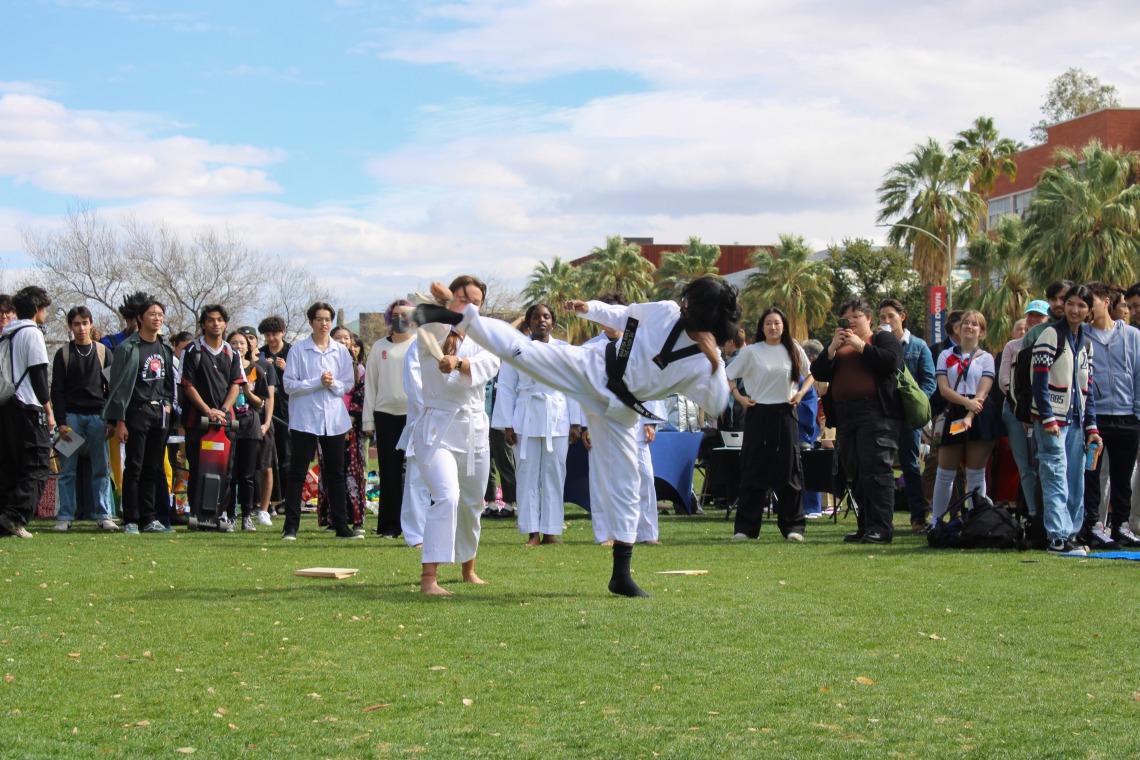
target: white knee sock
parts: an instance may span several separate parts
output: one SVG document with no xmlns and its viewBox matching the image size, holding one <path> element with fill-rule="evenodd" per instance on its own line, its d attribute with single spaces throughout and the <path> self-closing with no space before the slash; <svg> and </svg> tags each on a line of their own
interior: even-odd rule
<svg viewBox="0 0 1140 760">
<path fill-rule="evenodd" d="M 987 495 L 986 484 L 986 471 L 984 467 L 979 469 L 966 468 L 967 491 L 972 492 L 976 489 L 981 497 Z"/>
<path fill-rule="evenodd" d="M 932 505 L 932 524 L 938 522 L 941 517 L 947 510 L 950 500 L 957 471 L 953 469 L 946 469 L 940 466 L 937 469 Z"/>
</svg>

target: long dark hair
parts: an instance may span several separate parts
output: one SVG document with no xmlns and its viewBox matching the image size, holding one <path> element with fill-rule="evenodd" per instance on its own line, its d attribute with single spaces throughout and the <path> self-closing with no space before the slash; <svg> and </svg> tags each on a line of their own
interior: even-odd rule
<svg viewBox="0 0 1140 760">
<path fill-rule="evenodd" d="M 790 333 L 789 323 L 785 313 L 780 308 L 773 306 L 765 310 L 761 315 L 758 321 L 756 335 L 754 339 L 754 343 L 760 343 L 765 341 L 763 326 L 767 316 L 774 314 L 780 317 L 782 324 L 782 330 L 780 338 L 780 342 L 788 353 L 791 361 L 790 379 L 793 386 L 799 382 L 802 370 L 800 363 L 799 351 Z"/>
<path fill-rule="evenodd" d="M 737 303 L 738 290 L 720 277 L 705 276 L 694 280 L 684 287 L 680 295 L 681 309 L 681 325 L 687 330 L 711 332 L 719 345 L 731 339 L 737 330 L 736 320 L 741 316 Z"/>
</svg>

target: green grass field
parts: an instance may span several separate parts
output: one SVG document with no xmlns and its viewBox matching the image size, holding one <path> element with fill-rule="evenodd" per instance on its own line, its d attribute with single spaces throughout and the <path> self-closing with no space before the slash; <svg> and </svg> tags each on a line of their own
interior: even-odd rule
<svg viewBox="0 0 1140 760">
<path fill-rule="evenodd" d="M 454 567 L 440 573 L 453 598 L 425 598 L 417 593 L 419 553 L 391 540 L 339 541 L 316 532 L 315 519 L 306 515 L 298 542 L 282 543 L 276 527 L 250 534 L 104 535 L 83 523 L 67 534 L 52 533 L 50 521 L 34 524 L 35 539 L 0 541 L 1 754 L 12 757 L 198 756 L 603 758 L 626 757 L 950 757 L 1119 758 L 1140 756 L 1140 669 L 1136 665 L 1138 564 L 1010 552 L 933 552 L 903 529 L 892 547 L 845 546 L 839 539 L 852 523 L 812 521 L 804 545 L 785 544 L 771 523 L 757 542 L 733 543 L 723 513 L 662 519 L 662 546 L 636 548 L 633 569 L 652 599 L 620 599 L 605 592 L 610 552 L 592 544 L 588 516 L 572 506 L 564 546 L 524 547 L 510 520 L 485 520 L 479 563 L 487 587 L 459 585 Z M 360 574 L 342 581 L 294 577 L 293 569 L 313 566 L 355 567 Z M 656 570 L 706 569 L 707 576 L 657 575 Z"/>
</svg>

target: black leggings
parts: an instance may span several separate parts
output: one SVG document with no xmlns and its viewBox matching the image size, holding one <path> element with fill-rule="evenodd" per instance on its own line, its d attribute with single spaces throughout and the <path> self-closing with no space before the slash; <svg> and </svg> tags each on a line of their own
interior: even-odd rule
<svg viewBox="0 0 1140 760">
<path fill-rule="evenodd" d="M 242 438 L 235 442 L 235 453 L 231 473 L 231 494 L 236 492 L 237 501 L 241 509 L 242 518 L 252 516 L 255 492 L 255 480 L 258 474 L 257 465 L 260 450 L 261 440 Z M 234 518 L 234 503 L 232 497 L 226 499 L 227 511 L 230 517 Z"/>
</svg>

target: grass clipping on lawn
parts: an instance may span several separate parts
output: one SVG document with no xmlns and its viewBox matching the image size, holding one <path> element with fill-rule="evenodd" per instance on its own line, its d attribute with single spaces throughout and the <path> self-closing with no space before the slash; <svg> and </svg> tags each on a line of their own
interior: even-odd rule
<svg viewBox="0 0 1140 760">
<path fill-rule="evenodd" d="M 455 566 L 441 566 L 441 580 L 455 595 L 443 600 L 418 594 L 419 553 L 396 541 L 341 542 L 319 531 L 307 515 L 297 542 L 281 542 L 276 532 L 108 535 L 80 522 L 71 533 L 53 533 L 48 522 L 33 524 L 34 541 L 0 541 L 0 702 L 5 750 L 17 757 L 137 755 L 376 757 L 908 757 L 1125 757 L 1135 752 L 1140 683 L 1128 646 L 1135 641 L 1136 564 L 1055 559 L 1042 553 L 929 551 L 924 539 L 900 530 L 894 545 L 870 547 L 840 542 L 851 524 L 810 523 L 804 544 L 789 544 L 768 524 L 757 542 L 732 542 L 732 527 L 718 515 L 661 518 L 661 546 L 638 546 L 632 559 L 636 577 L 652 599 L 622 599 L 605 592 L 612 552 L 593 544 L 588 517 L 570 506 L 563 546 L 524 547 L 512 521 L 485 520 L 477 570 L 489 586 L 461 585 Z M 361 568 L 354 577 L 317 584 L 292 572 L 314 566 Z M 708 575 L 679 577 L 655 573 L 684 566 L 706 568 Z"/>
</svg>

